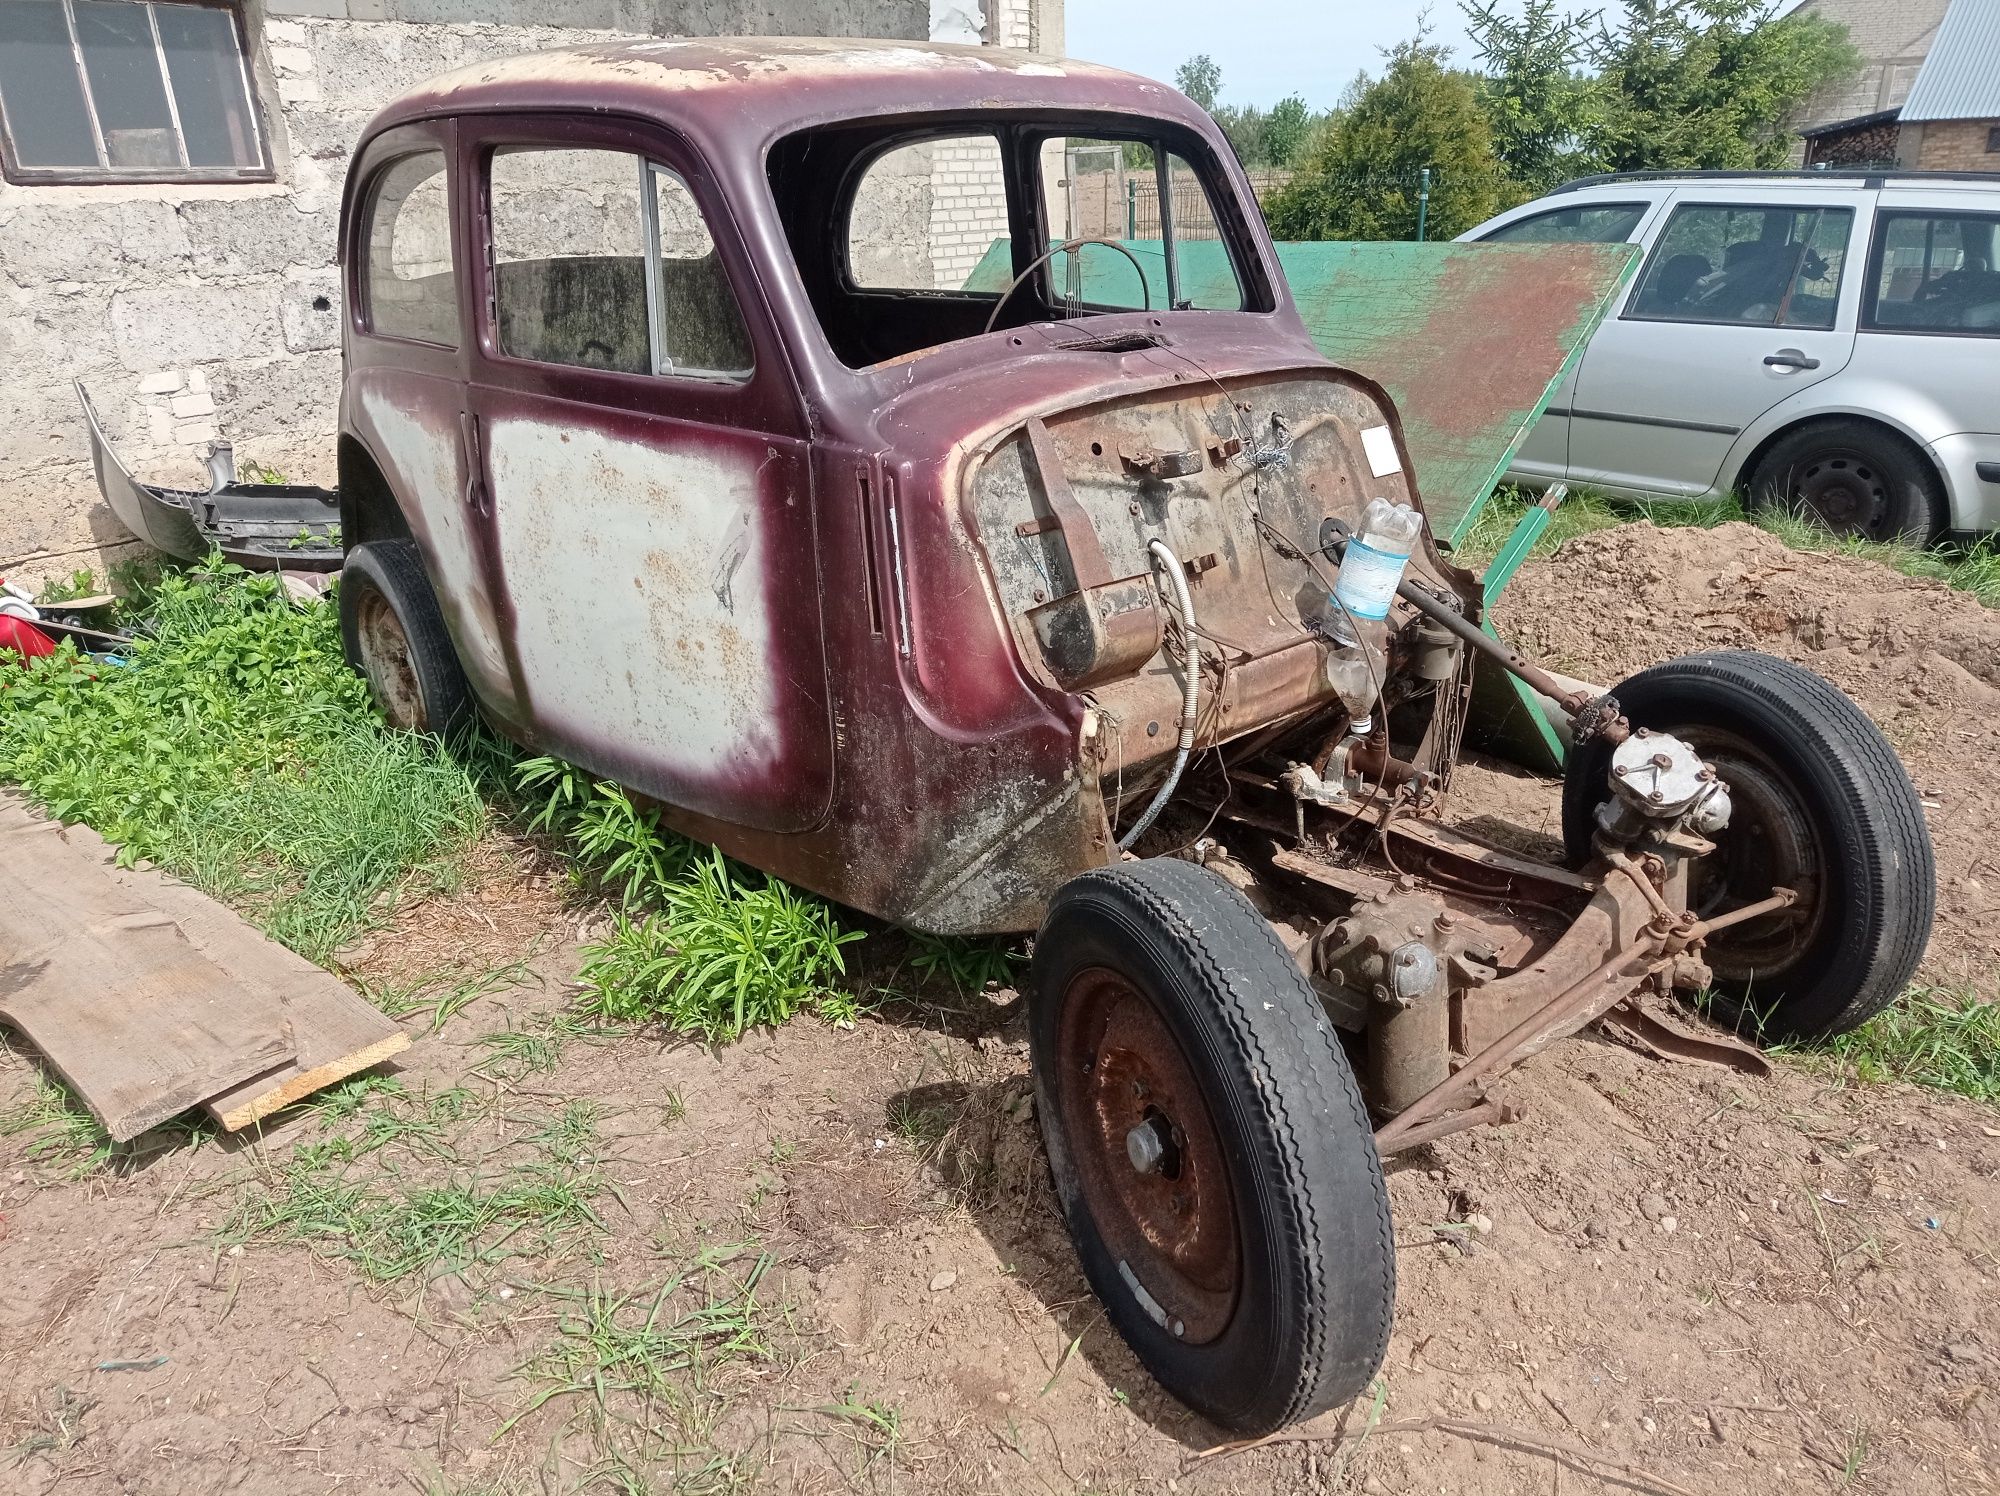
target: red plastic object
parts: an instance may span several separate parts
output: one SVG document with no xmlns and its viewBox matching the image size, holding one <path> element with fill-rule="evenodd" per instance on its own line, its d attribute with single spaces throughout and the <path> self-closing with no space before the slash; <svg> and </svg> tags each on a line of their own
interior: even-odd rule
<svg viewBox="0 0 2000 1496">
<path fill-rule="evenodd" d="M 12 651 L 26 658 L 45 656 L 54 653 L 57 647 L 55 641 L 31 623 L 12 614 L 0 613 L 0 651 Z"/>
</svg>

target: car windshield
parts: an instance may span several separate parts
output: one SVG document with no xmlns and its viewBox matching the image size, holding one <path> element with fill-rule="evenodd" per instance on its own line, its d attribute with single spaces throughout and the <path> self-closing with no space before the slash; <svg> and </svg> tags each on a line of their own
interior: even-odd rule
<svg viewBox="0 0 2000 1496">
<path fill-rule="evenodd" d="M 1120 119 L 1100 129 L 1057 128 L 1028 116 L 980 116 L 920 129 L 881 122 L 803 132 L 780 142 L 769 157 L 770 180 L 798 267 L 828 340 L 841 360 L 859 368 L 1003 327 L 1136 310 L 1191 312 L 1269 310 L 1269 301 L 1251 278 L 1246 226 L 1205 142 L 1179 127 Z"/>
</svg>

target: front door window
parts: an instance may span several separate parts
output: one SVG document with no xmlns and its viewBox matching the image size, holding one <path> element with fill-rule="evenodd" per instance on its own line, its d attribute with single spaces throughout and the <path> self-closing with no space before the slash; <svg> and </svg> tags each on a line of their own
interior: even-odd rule
<svg viewBox="0 0 2000 1496">
<path fill-rule="evenodd" d="M 668 169 L 634 154 L 598 149 L 508 148 L 495 152 L 489 177 L 496 332 L 500 350 L 510 357 L 632 374 L 736 381 L 747 380 L 753 363 L 743 320 L 706 225 L 683 179 Z"/>
</svg>

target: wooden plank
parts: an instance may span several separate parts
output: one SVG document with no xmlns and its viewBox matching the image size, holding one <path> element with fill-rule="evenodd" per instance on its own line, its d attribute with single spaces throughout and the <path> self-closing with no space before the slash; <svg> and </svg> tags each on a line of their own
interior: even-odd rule
<svg viewBox="0 0 2000 1496">
<path fill-rule="evenodd" d="M 206 1110 L 225 1130 L 240 1131 L 326 1086 L 378 1065 L 409 1048 L 409 1035 L 338 978 L 261 933 L 197 890 L 159 874 L 114 868 L 114 878 L 144 882 L 148 899 L 173 918 L 194 945 L 254 990 L 273 995 L 295 1052 L 282 1062 L 206 1098 Z"/>
<path fill-rule="evenodd" d="M 117 867 L 113 850 L 87 826 L 61 827 L 0 796 L 0 826 L 25 821 L 46 841 L 23 840 L 45 857 L 61 853 L 85 861 L 119 893 L 166 918 L 188 944 L 240 989 L 243 1012 L 261 1014 L 286 1041 L 283 1049 L 213 1084 L 175 1110 L 200 1103 L 226 1130 L 241 1130 L 323 1087 L 385 1061 L 409 1047 L 409 1035 L 339 979 L 260 932 L 215 900 L 159 871 Z"/>
<path fill-rule="evenodd" d="M 200 950 L 171 918 L 107 876 L 105 868 L 59 828 L 10 800 L 0 803 L 0 1016 L 21 1031 L 71 1086 L 116 1141 L 125 1141 L 219 1092 L 286 1062 L 294 1052 L 276 1004 L 265 1003 Z"/>
</svg>

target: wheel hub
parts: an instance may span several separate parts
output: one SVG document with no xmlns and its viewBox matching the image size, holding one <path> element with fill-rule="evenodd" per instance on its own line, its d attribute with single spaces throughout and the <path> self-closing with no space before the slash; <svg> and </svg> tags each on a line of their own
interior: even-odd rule
<svg viewBox="0 0 2000 1496">
<path fill-rule="evenodd" d="M 1214 1339 L 1229 1324 L 1240 1288 L 1241 1261 L 1231 1183 L 1206 1101 L 1175 1038 L 1152 1003 L 1128 979 L 1100 967 L 1078 973 L 1066 996 L 1061 1023 L 1060 1102 L 1086 1206 L 1145 1311 L 1178 1339 L 1197 1344 Z"/>
<path fill-rule="evenodd" d="M 1792 887 L 1799 896 L 1793 906 L 1718 933 L 1707 945 L 1706 958 L 1717 978 L 1750 986 L 1753 1005 L 1757 980 L 1770 980 L 1799 960 L 1813 946 L 1823 920 L 1822 884 L 1825 874 L 1820 835 L 1790 780 L 1756 746 L 1732 734 L 1702 727 L 1677 728 L 1714 766 L 1733 797 L 1729 829 L 1717 836 L 1717 851 L 1693 864 L 1690 894 L 1695 914 L 1706 919 L 1767 896 L 1773 887 Z"/>
<path fill-rule="evenodd" d="M 370 587 L 359 601 L 356 616 L 356 632 L 363 671 L 380 708 L 392 726 L 413 731 L 427 730 L 422 691 L 406 634 L 393 608 L 381 593 Z"/>
<path fill-rule="evenodd" d="M 1788 499 L 1817 518 L 1830 530 L 1860 533 L 1870 538 L 1881 539 L 1891 503 L 1885 476 L 1860 452 L 1841 450 L 1820 454 L 1795 469 Z"/>
</svg>

